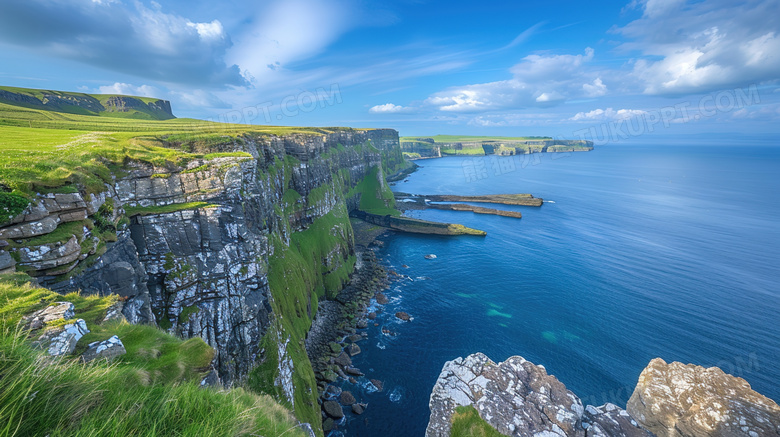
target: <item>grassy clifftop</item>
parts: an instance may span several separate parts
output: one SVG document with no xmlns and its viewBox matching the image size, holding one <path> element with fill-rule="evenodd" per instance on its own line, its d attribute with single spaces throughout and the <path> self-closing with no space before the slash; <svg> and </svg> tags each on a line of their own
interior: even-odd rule
<svg viewBox="0 0 780 437">
<path fill-rule="evenodd" d="M 191 119 L 155 120 L 140 120 L 73 114 L 13 105 L 0 102 L 0 191 L 16 190 L 24 194 L 62 190 L 67 186 L 81 185 L 89 192 L 103 191 L 103 183 L 110 181 L 111 174 L 129 160 L 146 162 L 159 166 L 174 165 L 181 166 L 204 155 L 192 151 L 205 149 L 210 145 L 228 142 L 241 135 L 327 134 L 341 128 L 308 128 L 240 125 L 209 122 Z"/>
<path fill-rule="evenodd" d="M 440 143 L 471 142 L 489 142 L 512 141 L 552 140 L 552 137 L 542 136 L 526 136 L 516 137 L 494 136 L 474 136 L 452 135 L 435 135 L 437 136 L 425 137 L 401 137 L 400 142 L 415 142 Z"/>
<path fill-rule="evenodd" d="M 0 102 L 8 103 L 16 106 L 92 116 L 138 119 L 163 120 L 175 118 L 171 110 L 170 102 L 161 99 L 113 94 L 91 94 L 35 89 L 8 87 L 0 87 Z"/>
<path fill-rule="evenodd" d="M 241 389 L 222 391 L 200 388 L 199 383 L 213 356 L 213 351 L 199 337 L 184 341 L 151 326 L 116 321 L 100 323 L 116 297 L 86 297 L 74 293 L 64 296 L 24 283 L 24 275 L 0 276 L 0 372 L 3 382 L 0 386 L 0 436 L 46 435 L 57 436 L 129 435 L 230 436 L 245 435 L 304 436 L 289 412 L 268 396 L 253 394 Z M 76 356 L 53 360 L 44 359 L 42 352 L 33 348 L 20 324 L 22 317 L 56 301 L 68 301 L 75 305 L 75 318 L 85 319 L 91 332 L 78 341 L 77 354 L 88 343 L 119 335 L 128 352 L 110 364 L 100 360 L 83 365 Z"/>
</svg>

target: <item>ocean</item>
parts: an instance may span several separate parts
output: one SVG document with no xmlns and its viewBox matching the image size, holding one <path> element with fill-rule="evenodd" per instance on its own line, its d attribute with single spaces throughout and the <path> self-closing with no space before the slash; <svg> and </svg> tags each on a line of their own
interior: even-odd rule
<svg viewBox="0 0 780 437">
<path fill-rule="evenodd" d="M 445 237 L 398 234 L 387 237 L 378 255 L 391 269 L 410 278 L 396 281 L 386 293 L 390 301 L 369 328 L 369 338 L 359 343 L 363 351 L 352 360 L 367 375 L 356 385 L 342 384 L 369 407 L 361 417 L 350 414 L 333 436 L 423 436 L 428 420 L 430 392 L 445 361 L 480 351 L 498 363 L 515 354 L 545 367 L 588 405 L 612 402 L 624 407 L 643 368 L 654 358 L 719 367 L 746 380 L 759 392 L 780 402 L 780 147 L 743 146 L 642 145 L 604 146 L 587 153 L 543 154 L 509 157 L 454 157 L 418 161 L 422 168 L 392 189 L 413 194 L 478 194 L 530 193 L 547 201 L 542 207 L 494 206 L 523 212 L 523 219 L 438 210 L 412 211 L 407 215 L 435 221 L 452 222 L 487 231 L 487 237 Z M 381 379 L 385 390 L 375 393 L 366 378 Z M 394 318 L 395 311 L 406 311 L 414 319 L 407 323 Z M 424 259 L 425 254 L 436 254 L 437 259 Z"/>
</svg>

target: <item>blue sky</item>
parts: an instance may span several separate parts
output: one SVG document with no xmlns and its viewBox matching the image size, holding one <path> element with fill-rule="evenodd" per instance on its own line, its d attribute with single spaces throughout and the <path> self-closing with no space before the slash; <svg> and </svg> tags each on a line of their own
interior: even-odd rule
<svg viewBox="0 0 780 437">
<path fill-rule="evenodd" d="M 479 135 L 546 135 L 610 142 L 655 135 L 773 134 L 780 121 L 780 4 L 777 0 L 709 1 L 662 0 L 509 2 L 332 0 L 297 0 L 196 2 L 180 0 L 4 0 L 0 5 L 0 83 L 14 86 L 152 96 L 171 100 L 177 116 L 261 124 L 398 128 L 402 135 L 466 134 Z"/>
</svg>

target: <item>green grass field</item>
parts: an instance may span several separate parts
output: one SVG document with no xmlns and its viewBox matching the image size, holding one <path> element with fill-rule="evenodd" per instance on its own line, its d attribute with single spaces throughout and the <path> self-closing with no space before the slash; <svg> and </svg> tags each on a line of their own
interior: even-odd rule
<svg viewBox="0 0 780 437">
<path fill-rule="evenodd" d="M 186 165 L 192 159 L 213 157 L 193 152 L 241 135 L 325 134 L 341 128 L 310 128 L 225 124 L 191 119 L 155 120 L 138 120 L 63 113 L 27 108 L 0 103 L 0 183 L 7 188 L 25 194 L 51 191 L 66 185 L 81 184 L 90 192 L 102 192 L 104 183 L 110 181 L 111 173 L 129 160 L 147 162 L 161 167 Z"/>
</svg>

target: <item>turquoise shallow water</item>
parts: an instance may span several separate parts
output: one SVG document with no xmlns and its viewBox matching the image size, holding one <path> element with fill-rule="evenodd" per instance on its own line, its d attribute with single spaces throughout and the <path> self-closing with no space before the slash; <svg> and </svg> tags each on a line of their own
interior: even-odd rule
<svg viewBox="0 0 780 437">
<path fill-rule="evenodd" d="M 362 416 L 350 416 L 339 432 L 352 436 L 421 436 L 428 422 L 428 396 L 445 361 L 481 350 L 496 362 L 518 354 L 547 368 L 587 403 L 613 402 L 624 406 L 642 369 L 654 357 L 709 366 L 715 365 L 744 378 L 760 393 L 780 401 L 780 148 L 667 146 L 606 146 L 587 153 L 525 157 L 446 158 L 419 162 L 424 167 L 393 189 L 418 194 L 485 194 L 527 192 L 551 201 L 540 208 L 497 206 L 522 211 L 523 219 L 434 210 L 414 212 L 411 216 L 440 221 L 456 222 L 488 231 L 487 238 L 392 235 L 379 254 L 392 268 L 416 280 L 397 281 L 387 293 L 391 300 L 377 320 L 380 326 L 369 326 L 369 339 L 360 343 L 363 352 L 352 361 L 370 377 L 384 380 L 384 392 L 369 392 L 370 385 L 344 386 L 370 405 Z M 414 319 L 407 324 L 393 318 L 395 311 L 407 311 Z M 423 259 L 429 252 L 439 256 L 434 260 Z M 390 336 L 380 333 L 383 326 L 394 333 Z"/>
</svg>

